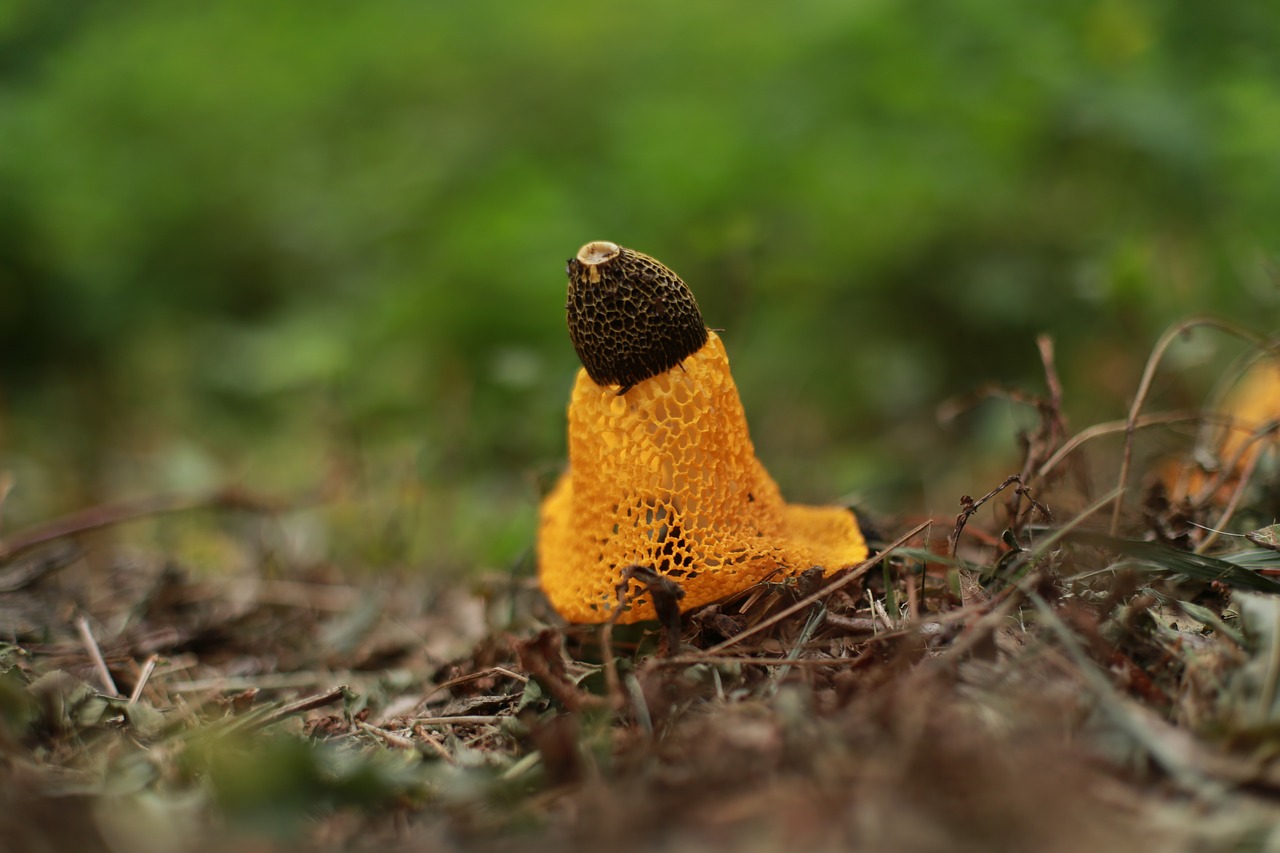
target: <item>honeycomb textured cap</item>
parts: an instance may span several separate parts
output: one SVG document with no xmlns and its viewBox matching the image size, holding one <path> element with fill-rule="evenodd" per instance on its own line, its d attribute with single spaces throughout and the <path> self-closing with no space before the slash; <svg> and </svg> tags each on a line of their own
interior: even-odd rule
<svg viewBox="0 0 1280 853">
<path fill-rule="evenodd" d="M 567 264 L 568 288 L 566 306 L 567 323 L 571 341 L 590 378 L 601 386 L 619 386 L 622 391 L 676 366 L 707 343 L 707 329 L 692 292 L 676 273 L 651 257 L 608 241 L 595 241 L 584 245 Z"/>
<path fill-rule="evenodd" d="M 586 369 L 579 372 L 569 407 L 569 467 L 541 507 L 538 553 L 540 583 L 555 609 L 570 622 L 604 622 L 616 614 L 625 571 L 633 564 L 648 567 L 682 587 L 681 610 L 689 610 L 725 597 L 766 579 L 779 579 L 819 566 L 828 573 L 862 562 L 868 551 L 853 513 L 842 507 L 787 506 L 773 480 L 756 458 L 726 353 L 718 336 L 709 332 L 707 342 L 677 368 L 649 378 L 622 395 L 593 381 Z M 624 597 L 628 607 L 616 616 L 621 623 L 657 618 L 652 600 L 643 583 L 629 579 Z"/>
</svg>

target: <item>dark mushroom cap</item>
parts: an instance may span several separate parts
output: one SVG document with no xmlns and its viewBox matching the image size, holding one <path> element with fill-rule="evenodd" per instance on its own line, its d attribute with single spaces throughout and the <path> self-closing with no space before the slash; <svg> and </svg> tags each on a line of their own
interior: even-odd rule
<svg viewBox="0 0 1280 853">
<path fill-rule="evenodd" d="M 606 241 L 595 241 L 584 245 L 568 264 L 567 322 L 571 341 L 589 377 L 600 386 L 618 385 L 622 394 L 640 382 L 674 368 L 708 342 L 707 329 L 692 292 L 676 274 L 656 259 Z"/>
</svg>

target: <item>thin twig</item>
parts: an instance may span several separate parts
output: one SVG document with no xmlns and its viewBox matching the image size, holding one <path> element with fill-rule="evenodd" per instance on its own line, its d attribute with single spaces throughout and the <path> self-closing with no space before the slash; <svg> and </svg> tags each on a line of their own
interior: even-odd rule
<svg viewBox="0 0 1280 853">
<path fill-rule="evenodd" d="M 932 520 L 923 522 L 905 534 L 874 557 L 864 562 L 821 589 L 805 597 L 771 617 L 740 633 L 706 650 L 706 654 L 711 655 L 737 644 L 743 640 L 768 628 L 805 609 L 813 603 L 826 597 L 855 580 L 863 576 L 882 561 L 897 548 L 904 544 L 932 524 Z"/>
<path fill-rule="evenodd" d="M 128 700 L 129 704 L 136 704 L 138 701 L 150 677 L 154 671 L 159 658 L 159 654 L 153 654 L 145 661 L 137 682 Z"/>
<path fill-rule="evenodd" d="M 828 613 L 825 620 L 826 626 L 850 633 L 876 633 L 880 628 L 880 624 L 874 617 L 851 617 L 833 613 Z"/>
<path fill-rule="evenodd" d="M 1032 511 L 1040 511 L 1045 518 L 1051 518 L 1048 508 L 1031 498 L 1030 489 L 1039 483 L 1034 475 L 1045 458 L 1052 455 L 1062 441 L 1066 428 L 1062 410 L 1062 386 L 1056 370 L 1054 345 L 1051 336 L 1041 334 L 1036 341 L 1049 393 L 1048 398 L 1036 397 L 1034 402 L 1039 418 L 1039 426 L 1033 431 L 1024 432 L 1021 439 L 1025 446 L 1024 461 L 1019 473 L 1021 484 L 1006 501 L 1007 528 L 1017 535 Z M 1032 506 L 1023 513 L 1022 504 L 1024 496 Z"/>
<path fill-rule="evenodd" d="M 889 615 L 885 606 L 882 600 L 871 598 L 871 609 L 875 617 L 879 619 L 887 631 L 894 631 L 897 627 L 893 618 Z"/>
<path fill-rule="evenodd" d="M 356 724 L 359 729 L 375 736 L 391 746 L 402 749 L 417 751 L 416 745 L 413 740 L 357 719 Z"/>
<path fill-rule="evenodd" d="M 82 553 L 81 549 L 73 543 L 65 543 L 60 546 L 48 548 L 9 562 L 0 556 L 0 564 L 4 564 L 4 570 L 0 574 L 0 594 L 15 592 L 35 584 L 47 576 L 63 569 L 72 564 Z"/>
<path fill-rule="evenodd" d="M 646 666 L 658 667 L 687 666 L 702 664 L 727 665 L 794 666 L 816 667 L 849 665 L 860 661 L 861 657 L 837 658 L 762 658 L 747 656 L 706 656 L 702 654 L 689 654 L 677 657 L 665 658 L 651 658 L 645 662 Z"/>
<path fill-rule="evenodd" d="M 447 716 L 418 718 L 413 721 L 415 725 L 425 726 L 430 725 L 460 725 L 465 724 L 474 725 L 495 724 L 511 717 L 500 715 L 460 715 L 458 716 Z"/>
<path fill-rule="evenodd" d="M 121 695 L 109 671 L 97 642 L 93 635 L 86 616 L 82 615 L 77 618 L 76 624 L 83 643 L 94 665 L 98 675 L 104 687 L 105 694 L 114 697 L 120 697 Z"/>
<path fill-rule="evenodd" d="M 986 503 L 1015 482 L 1021 487 L 1023 485 L 1020 475 L 1016 474 L 1009 476 L 1000 484 L 976 501 L 967 495 L 962 496 L 960 500 L 962 509 L 957 516 L 954 528 L 949 538 L 950 554 L 952 558 L 956 557 L 959 539 L 968 520 Z"/>
<path fill-rule="evenodd" d="M 995 632 L 999 625 L 1012 615 L 1024 599 L 1023 583 L 1008 587 L 996 595 L 1004 597 L 994 609 L 985 614 L 969 627 L 949 648 L 945 660 L 953 662 L 961 659 L 980 642 Z M 1036 575 L 1028 575 L 1030 579 Z"/>
<path fill-rule="evenodd" d="M 994 399 L 1007 401 L 1031 407 L 1037 406 L 1038 402 L 1034 395 L 1017 389 L 1012 389 L 993 383 L 987 383 L 975 390 L 959 396 L 950 398 L 938 405 L 935 411 L 935 419 L 942 425 L 948 424 L 964 413 L 975 408 L 981 403 Z"/>
<path fill-rule="evenodd" d="M 861 657 L 851 658 L 800 659 L 795 661 L 768 657 L 732 656 L 712 655 L 709 650 L 682 654 L 671 658 L 652 658 L 645 664 L 663 666 L 705 664 L 756 664 L 771 666 L 792 663 L 798 665 L 846 665 L 860 661 Z M 946 626 L 962 622 L 976 615 L 986 613 L 998 599 L 990 599 L 939 614 L 932 614 L 928 621 L 906 624 L 893 631 L 880 633 L 861 641 L 863 647 L 919 632 L 928 635 L 940 633 Z M 878 629 L 878 623 L 869 618 L 850 618 L 828 613 L 827 621 L 833 627 L 870 633 Z"/>
<path fill-rule="evenodd" d="M 1095 438 L 1105 435 L 1123 432 L 1128 428 L 1128 421 L 1111 421 L 1093 425 L 1082 430 L 1066 442 L 1048 459 L 1040 467 L 1036 472 L 1038 478 L 1043 478 L 1067 456 L 1083 444 Z M 1140 418 L 1134 425 L 1135 430 L 1152 426 L 1199 421 L 1209 416 L 1199 413 L 1176 412 L 1158 415 L 1152 415 Z"/>
<path fill-rule="evenodd" d="M 1049 396 L 1048 404 L 1051 415 L 1049 419 L 1050 432 L 1048 445 L 1055 446 L 1061 439 L 1064 426 L 1062 415 L 1063 389 L 1056 368 L 1054 341 L 1047 333 L 1038 336 L 1036 342 L 1044 370 Z"/>
<path fill-rule="evenodd" d="M 340 685 L 327 691 L 286 704 L 272 710 L 259 717 L 248 720 L 243 727 L 243 731 L 253 731 L 261 729 L 281 721 L 289 717 L 331 704 L 344 698 L 348 690 L 347 685 Z"/>
<path fill-rule="evenodd" d="M 254 677 L 233 677 L 217 676 L 208 678 L 169 683 L 164 686 L 169 693 L 240 690 L 250 689 L 275 690 L 308 687 L 338 679 L 357 681 L 362 677 L 376 676 L 376 673 L 358 673 L 351 671 L 320 670 L 322 671 L 301 671 L 290 673 L 272 673 Z"/>
<path fill-rule="evenodd" d="M 919 592 L 914 574 L 910 572 L 905 572 L 904 577 L 908 606 L 908 623 L 915 623 L 919 621 L 920 611 Z"/>
<path fill-rule="evenodd" d="M 426 703 L 436 694 L 451 687 L 488 677 L 498 675 L 511 678 L 523 684 L 528 683 L 528 677 L 501 666 L 494 666 L 488 668 L 456 677 L 437 684 L 430 690 L 416 703 L 415 707 L 425 707 Z"/>
<path fill-rule="evenodd" d="M 437 741 L 427 732 L 419 724 L 415 723 L 412 729 L 414 733 L 418 737 L 418 741 L 442 760 L 451 765 L 456 765 L 456 760 L 452 754 L 448 751 L 444 745 Z"/>
</svg>

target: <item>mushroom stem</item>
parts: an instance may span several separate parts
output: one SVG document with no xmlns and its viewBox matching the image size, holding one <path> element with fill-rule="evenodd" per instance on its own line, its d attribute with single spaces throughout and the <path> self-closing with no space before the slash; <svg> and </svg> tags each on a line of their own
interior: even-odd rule
<svg viewBox="0 0 1280 853">
<path fill-rule="evenodd" d="M 708 339 L 708 331 L 693 294 L 679 276 L 656 259 L 607 241 L 594 241 L 584 245 L 567 265 L 568 285 L 566 312 L 570 339 L 589 377 L 600 386 L 620 386 L 619 395 L 645 380 L 670 370 L 703 347 Z"/>
</svg>

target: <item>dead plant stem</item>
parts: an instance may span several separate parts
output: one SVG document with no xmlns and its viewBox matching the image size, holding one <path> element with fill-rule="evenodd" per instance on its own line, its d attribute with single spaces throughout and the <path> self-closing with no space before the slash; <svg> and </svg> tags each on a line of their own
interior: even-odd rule
<svg viewBox="0 0 1280 853">
<path fill-rule="evenodd" d="M 106 695 L 117 697 L 121 695 L 111 675 L 97 642 L 94 637 L 86 616 L 82 615 L 77 618 L 76 624 L 83 643 L 94 665 L 96 671 L 103 685 Z"/>
</svg>

